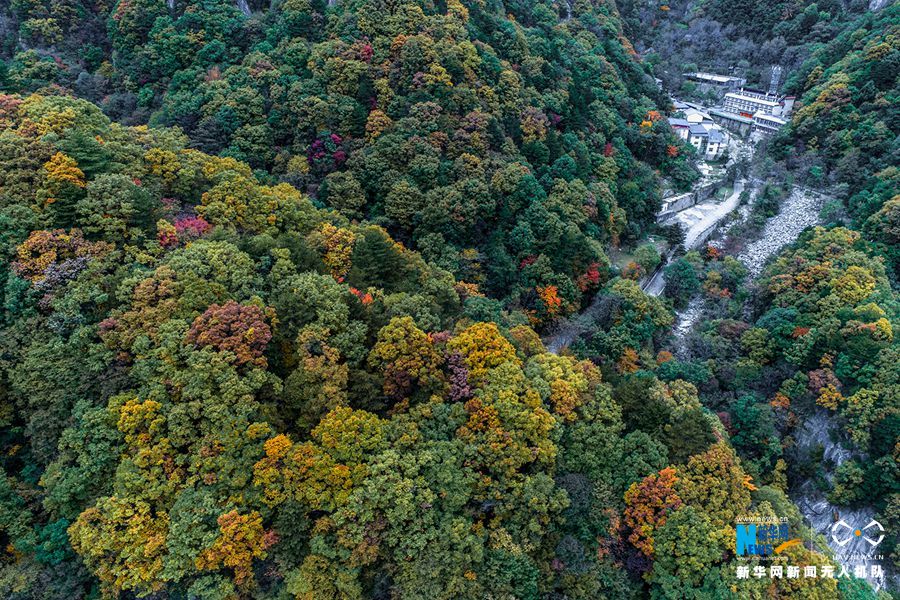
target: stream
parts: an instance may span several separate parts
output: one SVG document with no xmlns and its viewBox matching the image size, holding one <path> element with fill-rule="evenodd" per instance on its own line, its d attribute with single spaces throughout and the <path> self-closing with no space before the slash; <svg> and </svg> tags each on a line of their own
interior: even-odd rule
<svg viewBox="0 0 900 600">
<path fill-rule="evenodd" d="M 847 567 L 852 575 L 854 565 L 867 564 L 867 575 L 871 574 L 868 560 L 859 560 L 859 555 L 869 554 L 871 546 L 863 537 L 854 537 L 842 546 L 837 543 L 845 538 L 841 526 L 832 537 L 832 528 L 840 519 L 853 528 L 864 528 L 872 522 L 875 512 L 871 507 L 846 508 L 832 505 L 813 477 L 792 485 L 789 495 L 814 532 L 820 534 L 834 553 L 836 562 Z M 804 230 L 818 223 L 824 196 L 810 190 L 796 188 L 782 203 L 778 214 L 768 219 L 758 237 L 746 245 L 737 258 L 748 268 L 748 283 L 760 276 L 769 260 L 786 246 L 794 242 Z M 824 476 L 830 483 L 835 468 L 850 457 L 851 453 L 841 442 L 840 428 L 825 409 L 819 409 L 794 430 L 795 451 L 803 456 L 822 448 Z M 698 205 L 687 210 L 681 219 L 690 234 L 690 249 L 702 243 L 715 231 L 722 220 L 736 208 L 743 182 L 739 182 L 733 195 L 724 201 L 706 206 Z M 567 347 L 581 335 L 589 331 L 600 305 L 599 294 L 583 312 L 565 321 L 543 340 L 548 351 L 557 353 Z M 705 315 L 703 298 L 698 295 L 685 308 L 676 312 L 671 341 L 674 354 L 682 360 L 690 359 L 688 336 Z M 661 269 L 643 287 L 649 295 L 659 295 L 665 286 Z M 884 575 L 875 578 L 866 577 L 875 590 L 884 589 L 886 581 Z M 741 210 L 739 218 L 746 219 L 750 210 Z M 757 187 L 751 184 L 750 194 L 756 194 Z M 885 569 L 890 561 L 878 560 Z"/>
<path fill-rule="evenodd" d="M 882 559 L 871 561 L 859 557 L 873 553 L 872 546 L 861 536 L 847 535 L 855 529 L 863 529 L 872 522 L 876 512 L 870 507 L 841 507 L 831 504 L 813 477 L 792 485 L 789 495 L 815 533 L 820 534 L 834 553 L 835 561 L 853 573 L 853 566 L 865 564 L 870 576 L 869 564 L 876 562 L 886 569 L 889 562 Z M 778 214 L 768 219 L 758 238 L 746 245 L 737 258 L 748 268 L 748 281 L 752 282 L 760 276 L 769 260 L 789 244 L 794 242 L 805 229 L 818 224 L 820 210 L 825 199 L 823 195 L 805 189 L 795 188 L 791 195 L 784 200 Z M 819 408 L 805 419 L 793 432 L 796 453 L 803 458 L 822 448 L 824 477 L 831 483 L 836 467 L 851 457 L 851 452 L 840 442 L 844 437 L 828 410 Z M 694 327 L 704 316 L 704 303 L 702 297 L 695 297 L 686 308 L 676 313 L 672 339 L 675 354 L 682 360 L 690 358 L 687 339 Z M 884 589 L 886 581 L 883 576 L 866 578 L 875 590 Z M 833 537 L 832 528 L 841 519 L 850 529 L 837 525 Z M 865 533 L 875 532 L 876 528 L 869 528 Z M 869 537 L 877 539 L 880 534 L 873 534 Z M 848 537 L 850 541 L 839 545 Z M 748 212 L 743 210 L 745 219 Z"/>
<path fill-rule="evenodd" d="M 817 224 L 819 211 L 822 205 L 822 196 L 805 190 L 795 189 L 793 193 L 784 200 L 778 214 L 768 219 L 759 237 L 747 245 L 738 258 L 748 269 L 748 280 L 753 281 L 759 276 L 770 258 L 787 245 L 795 241 L 806 228 Z M 686 338 L 703 314 L 703 300 L 700 295 L 691 300 L 685 309 L 676 312 L 673 333 L 674 354 L 683 360 L 689 358 L 687 349 Z"/>
<path fill-rule="evenodd" d="M 685 231 L 685 247 L 689 250 L 695 249 L 707 239 L 721 221 L 736 209 L 747 181 L 742 180 L 735 183 L 732 193 L 724 200 L 712 199 L 697 204 L 677 213 L 674 220 L 681 224 Z M 583 334 L 589 331 L 599 308 L 602 295 L 598 294 L 593 299 L 590 305 L 578 314 L 559 321 L 548 335 L 544 336 L 543 342 L 548 351 L 556 354 L 570 345 Z M 663 264 L 642 286 L 642 289 L 651 296 L 660 296 L 665 288 Z"/>
</svg>

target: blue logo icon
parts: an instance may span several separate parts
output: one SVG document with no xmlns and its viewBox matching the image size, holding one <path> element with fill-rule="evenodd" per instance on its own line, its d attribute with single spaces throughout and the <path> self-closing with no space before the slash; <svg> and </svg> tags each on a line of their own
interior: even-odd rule
<svg viewBox="0 0 900 600">
<path fill-rule="evenodd" d="M 766 556 L 779 553 L 784 548 L 790 546 L 789 529 L 787 523 L 773 524 L 745 524 L 739 523 L 735 525 L 736 537 L 736 555 L 741 556 L 753 555 L 758 556 Z"/>
</svg>

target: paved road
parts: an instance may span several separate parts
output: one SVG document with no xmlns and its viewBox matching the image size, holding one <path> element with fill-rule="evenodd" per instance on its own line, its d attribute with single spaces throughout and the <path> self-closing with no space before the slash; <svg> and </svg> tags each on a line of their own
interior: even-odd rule
<svg viewBox="0 0 900 600">
<path fill-rule="evenodd" d="M 692 249 L 704 241 L 718 222 L 736 208 L 745 184 L 743 180 L 735 184 L 734 192 L 726 199 L 720 202 L 712 201 L 705 202 L 680 212 L 676 218 L 685 225 L 686 231 L 685 248 Z M 578 336 L 590 330 L 599 308 L 599 294 L 584 311 L 558 323 L 554 331 L 545 336 L 543 340 L 548 351 L 555 353 L 570 345 Z M 661 267 L 643 287 L 645 292 L 653 296 L 660 296 L 664 288 L 663 268 Z"/>
<path fill-rule="evenodd" d="M 712 200 L 698 204 L 677 214 L 675 218 L 682 223 L 686 230 L 685 245 L 686 249 L 692 249 L 705 241 L 717 223 L 735 209 L 740 201 L 740 195 L 746 184 L 746 180 L 737 181 L 732 194 L 722 202 Z M 544 344 L 548 351 L 556 353 L 569 346 L 575 339 L 592 328 L 601 299 L 599 293 L 584 311 L 558 322 L 553 330 L 543 337 Z M 643 287 L 645 292 L 653 296 L 660 296 L 664 288 L 663 268 L 660 267 Z M 732 137 L 736 151 L 732 153 L 729 163 L 734 162 L 740 154 L 749 149 Z M 665 257 L 666 261 L 672 256 Z"/>
<path fill-rule="evenodd" d="M 665 283 L 663 271 L 664 269 L 664 264 L 654 273 L 652 277 L 643 287 L 644 292 L 651 296 L 657 297 L 662 294 Z M 667 261 L 669 257 L 665 257 Z"/>
<path fill-rule="evenodd" d="M 683 225 L 685 229 L 685 240 L 684 245 L 687 250 L 695 249 L 706 240 L 716 225 L 739 205 L 740 197 L 747 181 L 741 180 L 736 182 L 732 193 L 729 197 L 722 201 L 709 200 L 679 212 L 673 220 Z M 661 295 L 665 285 L 663 269 L 659 269 L 643 288 L 648 295 L 655 296 Z"/>
<path fill-rule="evenodd" d="M 723 201 L 710 200 L 696 205 L 678 213 L 676 220 L 684 226 L 686 232 L 684 245 L 687 250 L 694 249 L 704 242 L 715 225 L 737 207 L 740 201 L 740 195 L 744 189 L 745 181 L 741 180 L 735 183 L 733 193 Z"/>
</svg>

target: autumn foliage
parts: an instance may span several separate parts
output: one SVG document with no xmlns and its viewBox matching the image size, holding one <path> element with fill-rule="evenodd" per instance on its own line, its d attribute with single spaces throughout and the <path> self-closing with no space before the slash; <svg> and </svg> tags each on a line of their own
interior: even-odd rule
<svg viewBox="0 0 900 600">
<path fill-rule="evenodd" d="M 231 300 L 223 305 L 213 304 L 202 314 L 196 318 L 187 334 L 186 341 L 201 347 L 210 347 L 217 351 L 232 352 L 236 365 L 251 365 L 265 368 L 267 359 L 263 355 L 271 336 L 271 329 L 267 326 L 265 312 L 256 305 L 242 305 Z"/>
<path fill-rule="evenodd" d="M 665 524 L 667 516 L 683 504 L 674 487 L 678 479 L 675 468 L 668 467 L 655 474 L 649 475 L 640 482 L 632 484 L 625 494 L 624 525 L 629 529 L 628 540 L 646 556 L 654 557 L 654 532 Z"/>
</svg>

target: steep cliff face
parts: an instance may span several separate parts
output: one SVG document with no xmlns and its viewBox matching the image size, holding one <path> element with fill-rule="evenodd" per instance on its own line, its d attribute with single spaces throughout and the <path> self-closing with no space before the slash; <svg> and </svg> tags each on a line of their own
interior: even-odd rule
<svg viewBox="0 0 900 600">
<path fill-rule="evenodd" d="M 855 565 L 862 564 L 866 565 L 867 581 L 877 590 L 887 587 L 895 590 L 900 582 L 895 569 L 889 567 L 880 575 L 872 576 L 871 565 L 890 565 L 882 560 L 860 560 L 855 557 L 873 554 L 872 543 L 864 538 L 871 534 L 870 540 L 878 540 L 882 532 L 876 528 L 867 531 L 865 536 L 853 536 L 854 530 L 866 527 L 878 516 L 873 507 L 864 503 L 853 507 L 835 505 L 828 500 L 821 481 L 810 478 L 798 482 L 793 489 L 791 496 L 815 533 L 819 534 L 835 555 L 837 562 L 851 570 Z M 822 461 L 826 466 L 822 473 L 829 484 L 835 483 L 835 470 L 852 457 L 854 453 L 847 447 L 853 445 L 844 438 L 832 415 L 822 409 L 805 418 L 795 434 L 797 457 L 806 460 L 821 453 Z"/>
<path fill-rule="evenodd" d="M 687 341 L 718 364 L 712 371 L 741 383 L 710 386 L 704 400 L 734 418 L 746 418 L 745 404 L 764 399 L 747 421 L 735 429 L 735 441 L 764 426 L 766 418 L 779 420 L 775 454 L 782 452 L 792 498 L 819 538 L 820 548 L 828 546 L 843 566 L 863 567 L 872 586 L 897 589 L 898 497 L 896 450 L 900 371 L 897 367 L 897 276 L 900 272 L 897 227 L 900 203 L 897 193 L 898 85 L 900 6 L 897 2 L 812 3 L 746 3 L 715 0 L 701 3 L 667 2 L 668 12 L 646 2 L 622 3 L 622 11 L 641 51 L 674 93 L 705 100 L 702 93 L 680 79 L 681 71 L 699 69 L 729 73 L 733 67 L 753 84 L 766 87 L 768 66 L 777 63 L 786 68 L 782 91 L 798 96 L 792 121 L 768 142 L 760 163 L 762 177 L 825 191 L 824 202 L 796 203 L 791 195 L 772 210 L 780 213 L 762 229 L 761 240 L 746 247 L 744 258 L 752 277 L 762 273 L 751 302 L 728 323 L 718 322 L 720 314 L 707 310 L 708 324 Z M 736 372 L 718 366 L 731 327 L 750 327 Z M 865 273 L 869 287 L 855 295 L 842 288 L 849 262 L 835 269 L 841 251 L 860 263 L 850 273 Z M 832 536 L 832 528 L 867 527 L 886 532 L 876 549 L 859 534 L 843 544 L 846 536 Z M 698 315 L 697 305 L 728 307 L 706 291 L 704 303 L 695 301 L 676 321 L 678 325 Z M 763 267 L 786 239 L 796 243 L 777 257 L 774 266 Z M 766 454 L 758 446 L 740 448 L 747 461 Z M 798 232 L 818 221 L 837 229 Z M 755 345 L 751 338 L 775 339 L 781 327 L 785 339 Z M 761 370 L 756 377 L 739 372 L 750 365 Z M 767 346 L 756 363 L 751 349 Z M 825 391 L 818 377 L 828 378 L 832 387 Z M 824 252 L 821 240 L 832 241 Z M 865 329 L 864 339 L 853 337 Z"/>
</svg>

